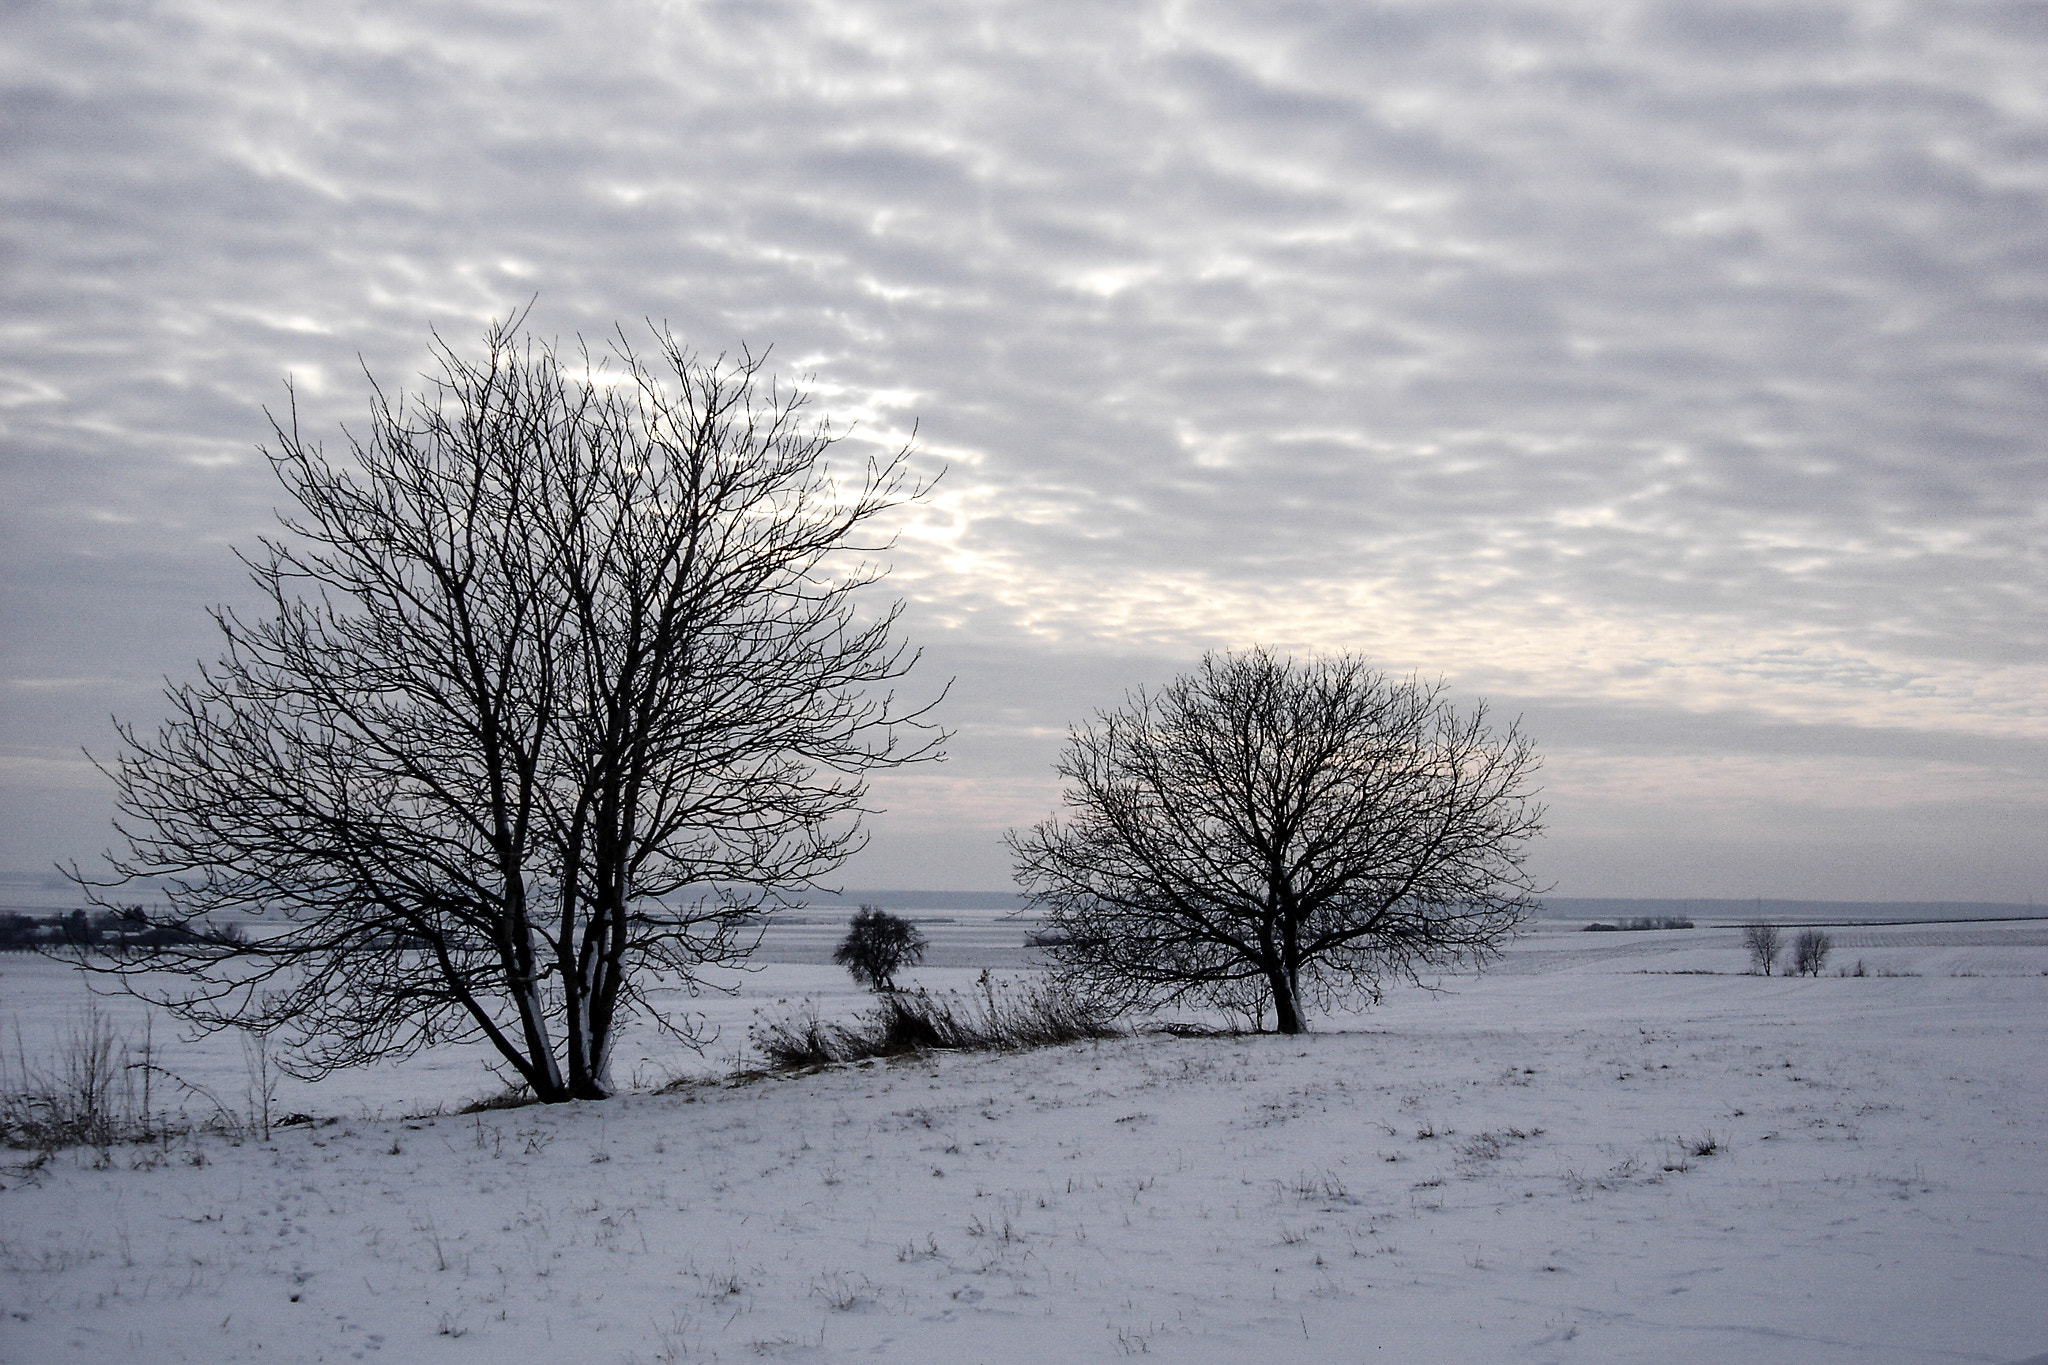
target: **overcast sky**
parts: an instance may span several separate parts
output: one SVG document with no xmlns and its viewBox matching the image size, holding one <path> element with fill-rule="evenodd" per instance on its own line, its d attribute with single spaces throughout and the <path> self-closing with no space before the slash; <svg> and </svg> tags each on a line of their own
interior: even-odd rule
<svg viewBox="0 0 2048 1365">
<path fill-rule="evenodd" d="M 162 681 L 214 652 L 204 608 L 242 592 L 231 550 L 267 531 L 278 496 L 256 448 L 293 375 L 307 425 L 328 430 L 366 410 L 360 361 L 389 383 L 413 382 L 432 326 L 461 346 L 529 298 L 536 331 L 564 340 L 652 317 L 707 351 L 763 344 L 864 439 L 917 441 L 944 482 L 896 551 L 891 582 L 957 735 L 948 764 L 890 780 L 852 886 L 1003 888 L 1002 831 L 1050 812 L 1064 727 L 1225 647 L 1356 651 L 1521 716 L 1543 750 L 1551 827 L 1535 863 L 1562 895 L 2007 899 L 2048 892 L 2048 3 L 1990 3 L 1252 3 L 510 3 L 75 2 L 12 5 L 0 26 L 5 78 L 0 413 L 4 458 L 4 867 L 36 867 L 107 844 L 108 789 L 79 752 L 115 753 L 108 714 L 154 724 Z"/>
</svg>

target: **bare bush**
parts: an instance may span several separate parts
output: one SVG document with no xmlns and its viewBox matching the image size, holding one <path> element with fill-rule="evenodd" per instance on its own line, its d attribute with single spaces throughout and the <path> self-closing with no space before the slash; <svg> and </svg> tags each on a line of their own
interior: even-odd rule
<svg viewBox="0 0 2048 1365">
<path fill-rule="evenodd" d="M 1833 946 L 1831 936 L 1818 930 L 1804 930 L 1794 940 L 1792 953 L 1793 969 L 1798 974 L 1818 977 L 1821 973 Z"/>
<path fill-rule="evenodd" d="M 828 1064 L 877 1054 L 864 1048 L 862 1035 L 858 1029 L 819 1020 L 814 1006 L 808 1005 L 781 1017 L 758 1020 L 750 1030 L 756 1046 L 771 1065 L 788 1068 Z"/>
<path fill-rule="evenodd" d="M 896 992 L 885 997 L 877 1008 L 852 1025 L 821 1022 L 809 1006 L 789 1016 L 757 1022 L 752 1031 L 755 1043 L 771 1063 L 789 1068 L 941 1050 L 1001 1051 L 1123 1036 L 1111 1021 L 1112 1009 L 1052 978 L 1028 984 L 998 981 L 985 971 L 976 992 Z"/>
</svg>

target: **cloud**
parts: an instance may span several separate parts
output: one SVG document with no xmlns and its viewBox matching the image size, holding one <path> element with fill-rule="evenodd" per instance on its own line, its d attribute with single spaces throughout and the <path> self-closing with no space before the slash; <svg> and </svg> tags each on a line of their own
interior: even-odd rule
<svg viewBox="0 0 2048 1365">
<path fill-rule="evenodd" d="M 209 650 L 201 605 L 239 590 L 226 547 L 266 530 L 275 496 L 256 448 L 292 374 L 303 422 L 323 430 L 363 412 L 362 366 L 399 385 L 423 368 L 429 325 L 458 342 L 531 298 L 543 333 L 598 335 L 654 317 L 710 350 L 765 343 L 876 443 L 918 438 L 951 471 L 898 550 L 898 578 L 942 655 L 964 661 L 958 718 L 979 727 L 1013 672 L 1034 679 L 1022 734 L 946 777 L 1001 785 L 1048 761 L 1064 723 L 1221 645 L 1350 648 L 1484 692 L 1569 703 L 1624 730 L 1646 709 L 1710 757 L 1744 745 L 1701 717 L 1839 731 L 2048 741 L 2042 325 L 2048 316 L 2048 111 L 2037 97 L 2048 37 L 2040 5 L 1478 3 L 1033 5 L 427 3 L 409 6 L 138 2 L 20 7 L 4 72 L 6 288 L 0 388 L 9 507 L 7 675 L 116 678 L 70 708 L 9 701 L 2 743 L 22 754 L 104 740 L 104 711 L 147 705 L 151 679 Z M 2039 839 L 2004 856 L 2001 887 L 2038 865 Z M 1676 804 L 1644 828 L 1684 825 Z"/>
</svg>

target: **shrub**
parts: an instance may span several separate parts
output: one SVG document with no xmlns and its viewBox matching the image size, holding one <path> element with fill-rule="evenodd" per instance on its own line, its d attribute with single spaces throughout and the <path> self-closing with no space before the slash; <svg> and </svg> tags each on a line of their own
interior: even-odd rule
<svg viewBox="0 0 2048 1365">
<path fill-rule="evenodd" d="M 757 1022 L 751 1031 L 757 1046 L 772 1065 L 791 1068 L 831 1063 L 875 1054 L 861 1048 L 861 1035 L 853 1028 L 820 1022 L 813 1007 L 807 1006 L 791 1015 Z"/>
<path fill-rule="evenodd" d="M 1755 921 L 1745 927 L 1743 937 L 1753 967 L 1763 975 L 1770 976 L 1782 948 L 1781 932 L 1777 926 L 1763 921 Z"/>
<path fill-rule="evenodd" d="M 834 962 L 847 968 L 857 982 L 875 992 L 893 992 L 895 972 L 919 964 L 927 945 L 926 937 L 910 922 L 872 905 L 862 905 L 851 921 L 849 932 L 833 954 Z"/>
<path fill-rule="evenodd" d="M 1798 935 L 1793 944 L 1793 968 L 1796 974 L 1819 976 L 1832 949 L 1832 941 L 1829 935 L 1817 930 L 1805 930 Z"/>
<path fill-rule="evenodd" d="M 924 1049 L 1010 1050 L 1119 1036 L 1121 1031 L 1111 1023 L 1111 1009 L 1060 980 L 1044 979 L 1029 985 L 998 981 L 984 970 L 977 994 L 897 995 L 884 1002 L 881 1011 L 891 1043 Z"/>
<path fill-rule="evenodd" d="M 866 1017 L 848 1025 L 822 1022 L 810 1006 L 786 1017 L 760 1021 L 753 1028 L 754 1041 L 772 1065 L 794 1067 L 943 1050 L 1010 1050 L 1121 1036 L 1108 1007 L 1052 979 L 1026 985 L 998 981 L 984 971 L 978 992 L 933 994 L 926 991 L 889 993 Z"/>
</svg>

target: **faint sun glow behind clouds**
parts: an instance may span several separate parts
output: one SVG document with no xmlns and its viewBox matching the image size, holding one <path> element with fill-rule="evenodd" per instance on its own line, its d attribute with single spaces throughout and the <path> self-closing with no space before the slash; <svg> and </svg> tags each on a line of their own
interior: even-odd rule
<svg viewBox="0 0 2048 1365">
<path fill-rule="evenodd" d="M 532 297 L 535 329 L 564 338 L 656 318 L 709 351 L 764 344 L 865 442 L 917 438 L 940 489 L 906 524 L 893 579 L 959 733 L 948 766 L 889 780 L 854 886 L 1001 887 L 1000 830 L 1048 811 L 1063 727 L 1221 646 L 1357 650 L 1522 715 L 1542 746 L 1554 829 L 1538 859 L 1563 894 L 2027 899 L 2048 875 L 2048 6 L 2040 3 L 1272 4 L 264 4 L 111 1 L 16 6 L 4 29 L 6 260 L 0 410 L 7 473 L 3 866 L 33 867 L 105 844 L 105 786 L 77 753 L 113 751 L 106 713 L 150 721 L 158 679 L 213 651 L 201 608 L 240 591 L 229 548 L 267 530 L 275 494 L 255 447 L 292 374 L 305 424 L 329 429 L 365 410 L 359 359 L 390 385 L 420 371 L 430 324 L 459 345 Z"/>
</svg>

